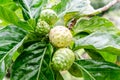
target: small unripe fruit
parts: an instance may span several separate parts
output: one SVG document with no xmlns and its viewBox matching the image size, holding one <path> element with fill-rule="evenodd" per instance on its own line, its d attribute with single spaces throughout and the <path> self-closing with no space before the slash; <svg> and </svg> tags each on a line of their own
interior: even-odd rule
<svg viewBox="0 0 120 80">
<path fill-rule="evenodd" d="M 57 15 L 53 10 L 49 9 L 46 9 L 42 11 L 40 15 L 41 20 L 47 21 L 46 22 L 50 25 L 51 25 L 55 24 L 58 18 Z"/>
<path fill-rule="evenodd" d="M 48 34 L 50 30 L 50 26 L 44 21 L 39 20 L 36 27 L 36 32 L 40 35 L 44 35 Z"/>
<path fill-rule="evenodd" d="M 72 41 L 72 35 L 69 29 L 63 26 L 57 26 L 55 27 L 50 30 L 49 37 L 51 43 L 56 47 L 63 48 L 61 47 L 66 47 L 70 45 Z"/>
<path fill-rule="evenodd" d="M 74 55 L 73 51 L 67 48 L 60 48 L 62 49 L 58 49 L 54 54 L 52 60 L 52 66 L 54 70 L 62 71 L 63 70 L 68 70 L 71 66 L 73 63 L 75 59 L 75 55 Z"/>
</svg>

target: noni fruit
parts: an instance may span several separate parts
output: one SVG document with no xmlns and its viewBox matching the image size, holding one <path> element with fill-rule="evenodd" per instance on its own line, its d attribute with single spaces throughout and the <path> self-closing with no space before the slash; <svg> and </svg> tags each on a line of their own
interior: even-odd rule
<svg viewBox="0 0 120 80">
<path fill-rule="evenodd" d="M 72 35 L 69 29 L 63 26 L 57 26 L 55 27 L 50 30 L 49 37 L 51 43 L 55 46 L 61 48 L 59 47 L 63 48 L 61 47 L 66 47 L 70 45 L 72 41 Z"/>
<path fill-rule="evenodd" d="M 52 66 L 54 70 L 62 71 L 63 70 L 68 70 L 71 66 L 73 63 L 75 59 L 75 55 L 74 55 L 73 51 L 67 48 L 61 48 L 57 50 L 54 54 L 52 60 Z"/>
</svg>

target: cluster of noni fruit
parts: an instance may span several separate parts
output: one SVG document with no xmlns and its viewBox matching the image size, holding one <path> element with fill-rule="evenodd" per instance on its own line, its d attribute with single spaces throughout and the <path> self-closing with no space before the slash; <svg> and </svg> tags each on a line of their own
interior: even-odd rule
<svg viewBox="0 0 120 80">
<path fill-rule="evenodd" d="M 56 22 L 58 18 L 56 13 L 53 10 L 47 9 L 45 11 L 44 9 L 41 13 L 40 18 L 41 19 L 37 25 L 38 25 L 36 30 L 39 30 L 36 32 L 38 32 L 42 35 L 47 34 L 48 32 L 49 38 L 49 39 L 52 45 L 57 48 L 57 49 L 53 55 L 52 60 L 52 66 L 54 70 L 62 71 L 63 70 L 68 70 L 72 65 L 75 59 L 75 56 L 72 50 L 68 48 L 70 45 L 73 39 L 72 35 L 69 29 L 63 26 L 58 26 L 50 27 L 49 29 L 48 25 L 54 25 Z"/>
</svg>

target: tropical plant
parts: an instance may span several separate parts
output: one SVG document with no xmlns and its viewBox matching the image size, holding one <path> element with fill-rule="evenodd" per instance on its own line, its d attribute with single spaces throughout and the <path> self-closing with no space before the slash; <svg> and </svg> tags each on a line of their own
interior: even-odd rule
<svg viewBox="0 0 120 80">
<path fill-rule="evenodd" d="M 9 72 L 10 76 L 10 80 L 64 80 L 64 79 L 60 72 L 66 70 L 72 75 L 76 77 L 82 77 L 86 80 L 120 80 L 120 68 L 119 64 L 120 54 L 120 30 L 109 20 L 103 17 L 96 16 L 106 10 L 113 5 L 120 2 L 120 0 L 114 0 L 104 7 L 96 10 L 91 6 L 89 0 L 55 0 L 0 0 L 0 27 L 1 25 L 0 34 L 0 80 L 2 80 Z M 88 55 L 89 57 L 84 58 L 83 55 L 84 54 Z M 84 53 L 81 54 L 81 50 L 84 49 Z"/>
</svg>

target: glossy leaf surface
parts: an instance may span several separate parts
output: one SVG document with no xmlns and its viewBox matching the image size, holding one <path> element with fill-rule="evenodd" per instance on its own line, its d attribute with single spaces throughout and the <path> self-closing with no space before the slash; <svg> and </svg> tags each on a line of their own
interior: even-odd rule
<svg viewBox="0 0 120 80">
<path fill-rule="evenodd" d="M 80 68 L 78 69 L 81 69 L 84 77 L 84 80 L 109 80 L 113 79 L 116 80 L 120 79 L 120 67 L 112 63 L 107 62 L 103 61 L 99 61 L 95 60 L 97 61 L 93 60 L 78 60 L 80 61 L 76 61 L 75 64 L 76 65 Z"/>
<path fill-rule="evenodd" d="M 6 71 L 10 66 L 12 62 L 12 58 L 14 54 L 17 50 L 23 43 L 26 35 L 26 32 L 23 30 L 17 27 L 13 26 L 8 26 L 0 30 L 0 80 L 2 80 L 5 75 Z"/>
<path fill-rule="evenodd" d="M 31 44 L 27 43 L 23 46 L 26 47 L 19 57 L 18 57 L 13 65 L 12 69 L 12 73 L 11 80 L 54 80 L 54 75 L 52 70 L 50 66 L 50 64 L 52 52 L 53 51 L 51 45 L 49 44 L 47 44 L 43 42 L 36 42 Z"/>
</svg>

